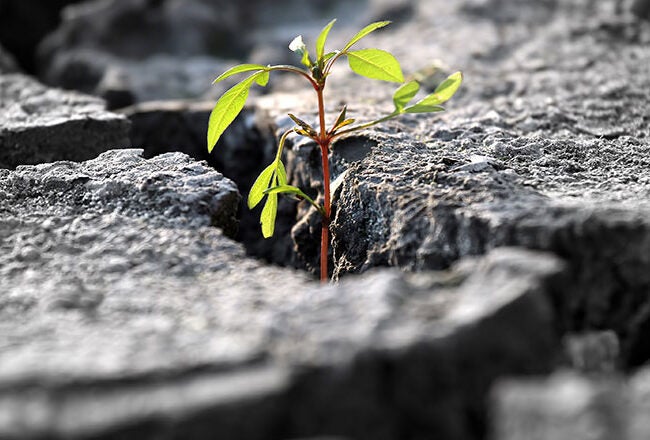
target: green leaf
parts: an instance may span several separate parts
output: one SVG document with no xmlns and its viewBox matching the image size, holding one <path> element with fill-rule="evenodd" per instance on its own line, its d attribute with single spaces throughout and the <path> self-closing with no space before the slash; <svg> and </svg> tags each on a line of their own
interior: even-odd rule
<svg viewBox="0 0 650 440">
<path fill-rule="evenodd" d="M 345 119 L 347 120 L 342 121 L 331 129 L 329 133 L 331 135 L 335 134 L 341 129 L 355 122 L 355 119 Z"/>
<path fill-rule="evenodd" d="M 298 188 L 294 186 L 283 184 L 267 189 L 264 193 L 270 196 L 271 195 L 284 193 L 293 194 L 307 201 L 313 206 L 323 215 L 325 215 L 323 207 L 319 205 L 311 198 Z"/>
<path fill-rule="evenodd" d="M 282 161 L 278 161 L 278 165 L 276 170 L 276 174 L 279 185 L 286 185 L 287 183 L 287 179 L 286 170 L 284 165 Z"/>
<path fill-rule="evenodd" d="M 232 87 L 221 96 L 212 111 L 209 119 L 207 136 L 208 150 L 211 153 L 215 145 L 225 130 L 234 120 L 243 108 L 248 97 L 250 88 L 255 81 L 261 84 L 259 77 L 268 78 L 268 72 L 258 72 L 248 77 L 248 78 Z"/>
<path fill-rule="evenodd" d="M 288 115 L 297 125 L 301 127 L 303 131 L 307 132 L 310 136 L 317 136 L 317 133 L 313 127 L 312 127 L 306 122 L 300 119 L 294 115 L 290 113 L 288 113 Z"/>
<path fill-rule="evenodd" d="M 263 87 L 264 87 L 268 84 L 269 78 L 270 76 L 269 71 L 263 71 L 258 73 L 255 82 L 259 85 Z"/>
<path fill-rule="evenodd" d="M 289 49 L 294 52 L 298 53 L 301 57 L 301 63 L 307 67 L 311 67 L 312 65 L 311 61 L 309 57 L 309 53 L 307 48 L 303 40 L 301 34 L 293 39 L 289 45 Z"/>
<path fill-rule="evenodd" d="M 285 184 L 279 185 L 268 189 L 263 192 L 268 195 L 270 194 L 287 193 L 295 194 L 302 198 L 311 200 L 309 196 L 308 196 L 301 190 L 297 187 Z"/>
<path fill-rule="evenodd" d="M 376 22 L 372 23 L 365 27 L 360 31 L 353 37 L 348 42 L 344 47 L 342 51 L 344 52 L 351 48 L 354 44 L 367 35 L 374 31 L 387 25 L 391 23 L 390 21 L 382 21 L 380 22 Z"/>
<path fill-rule="evenodd" d="M 460 86 L 462 82 L 462 72 L 456 72 L 451 75 L 437 87 L 433 93 L 420 100 L 417 104 L 433 106 L 441 104 L 447 101 L 453 96 Z"/>
<path fill-rule="evenodd" d="M 338 51 L 332 51 L 334 52 L 330 52 L 324 55 L 323 54 L 322 60 L 324 64 L 326 62 L 333 57 L 338 54 Z"/>
<path fill-rule="evenodd" d="M 241 73 L 252 71 L 259 71 L 266 70 L 267 66 L 260 65 L 256 64 L 241 64 L 243 65 L 238 65 L 231 68 L 227 70 L 219 76 L 213 81 L 213 84 L 217 83 L 231 76 Z"/>
<path fill-rule="evenodd" d="M 393 99 L 396 111 L 401 112 L 404 108 L 407 103 L 410 102 L 417 93 L 420 87 L 419 83 L 416 81 L 411 81 L 399 87 L 394 93 Z"/>
<path fill-rule="evenodd" d="M 276 214 L 277 214 L 278 197 L 277 194 L 269 194 L 266 201 L 261 213 L 260 220 L 262 232 L 264 238 L 269 238 L 274 234 Z"/>
<path fill-rule="evenodd" d="M 316 50 L 317 62 L 323 58 L 324 52 L 325 43 L 328 35 L 332 27 L 336 21 L 336 19 L 333 19 L 323 28 L 317 39 L 316 46 Z"/>
<path fill-rule="evenodd" d="M 276 163 L 274 162 L 263 170 L 256 179 L 252 186 L 248 196 L 248 205 L 249 209 L 253 209 L 260 202 L 264 196 L 264 192 L 270 185 L 271 180 L 276 169 Z"/>
<path fill-rule="evenodd" d="M 338 130 L 355 122 L 355 119 L 347 119 L 339 123 L 335 128 L 335 130 Z"/>
<path fill-rule="evenodd" d="M 347 105 L 344 105 L 344 106 L 339 114 L 335 123 L 334 124 L 334 128 L 335 128 L 346 119 Z"/>
<path fill-rule="evenodd" d="M 364 50 L 352 51 L 347 54 L 350 67 L 355 73 L 368 78 L 400 83 L 404 81 L 404 77 L 399 64 L 393 55 L 385 51 L 377 49 L 362 49 Z"/>
<path fill-rule="evenodd" d="M 434 105 L 429 105 L 417 103 L 415 105 L 408 107 L 403 110 L 404 113 L 427 113 L 440 112 L 445 110 L 443 107 Z"/>
</svg>

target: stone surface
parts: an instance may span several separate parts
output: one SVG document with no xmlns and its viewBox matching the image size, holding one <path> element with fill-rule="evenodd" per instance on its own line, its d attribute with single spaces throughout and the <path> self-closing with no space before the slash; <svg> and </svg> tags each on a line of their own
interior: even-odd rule
<svg viewBox="0 0 650 440">
<path fill-rule="evenodd" d="M 631 11 L 639 17 L 645 19 L 650 20 L 650 1 L 646 0 L 634 0 L 631 6 Z"/>
<path fill-rule="evenodd" d="M 339 17 L 337 28 L 343 34 L 352 34 L 367 23 L 388 17 L 404 23 L 415 11 L 415 2 L 411 0 L 392 1 L 380 0 L 360 1 L 306 2 L 295 0 L 276 2 L 251 1 L 241 4 L 220 0 L 166 0 L 160 1 L 138 0 L 108 1 L 95 0 L 83 2 L 65 9 L 61 26 L 44 40 L 40 47 L 41 78 L 48 84 L 99 95 L 107 99 L 110 108 L 119 108 L 133 103 L 151 100 L 195 98 L 205 95 L 215 98 L 225 91 L 224 84 L 210 86 L 210 81 L 237 61 L 223 61 L 232 58 L 265 64 L 296 64 L 297 58 L 286 46 L 299 33 L 314 40 L 323 26 L 334 17 Z"/>
<path fill-rule="evenodd" d="M 61 25 L 42 42 L 40 49 L 41 61 L 47 63 L 59 53 L 73 49 L 92 49 L 131 59 L 137 59 L 157 53 L 164 53 L 186 56 L 212 53 L 237 54 L 246 49 L 247 42 L 243 39 L 235 39 L 243 12 L 236 3 L 220 0 L 164 0 L 160 1 L 140 0 L 106 1 L 94 0 L 67 7 L 64 11 Z"/>
<path fill-rule="evenodd" d="M 619 369 L 621 361 L 620 356 L 620 342 L 616 333 L 610 330 L 603 331 L 593 331 L 576 334 L 569 334 L 564 336 L 563 343 L 568 363 L 572 369 L 586 373 L 613 373 Z"/>
<path fill-rule="evenodd" d="M 240 226 L 236 241 L 243 243 L 249 253 L 263 259 L 285 266 L 297 266 L 292 243 L 288 238 L 293 220 L 296 216 L 296 204 L 290 200 L 281 200 L 280 205 L 278 228 L 275 236 L 266 240 L 260 240 L 259 209 L 250 212 L 246 203 L 248 192 L 259 172 L 259 164 L 271 161 L 275 154 L 276 141 L 269 122 L 258 112 L 251 108 L 245 108 L 222 137 L 211 154 L 206 149 L 206 129 L 210 113 L 214 105 L 213 101 L 177 101 L 156 101 L 138 104 L 119 111 L 131 120 L 130 138 L 132 145 L 144 148 L 144 157 L 151 157 L 165 152 L 180 151 L 198 160 L 204 160 L 235 182 L 243 196 L 240 211 Z"/>
<path fill-rule="evenodd" d="M 575 278 L 555 301 L 565 330 L 613 329 L 620 338 L 622 365 L 638 365 L 650 358 L 650 346 L 647 342 L 648 306 L 644 293 L 650 288 L 650 214 L 648 177 L 650 77 L 644 72 L 650 63 L 650 24 L 615 14 L 613 2 L 526 2 L 513 0 L 493 2 L 467 1 L 426 9 L 423 1 L 416 20 L 391 32 L 369 36 L 367 44 L 389 49 L 402 60 L 407 72 L 444 55 L 446 63 L 465 72 L 465 85 L 448 105 L 448 112 L 438 116 L 407 115 L 333 146 L 331 167 L 339 188 L 334 192 L 332 229 L 334 277 L 382 266 L 394 266 L 413 271 L 442 268 L 467 255 L 478 255 L 498 246 L 513 245 L 553 252 L 569 261 Z M 348 116 L 369 120 L 391 111 L 391 87 L 360 81 L 342 72 L 344 79 L 331 84 L 328 114 L 348 103 Z M 303 144 L 287 153 L 287 167 L 294 183 L 316 192 L 322 187 L 316 146 Z M 297 211 L 302 216 L 291 236 L 304 265 L 313 270 L 318 264 L 319 215 L 313 210 Z M 259 106 L 278 118 L 278 127 L 285 122 L 278 116 L 291 110 L 306 120 L 315 120 L 313 98 L 306 89 L 304 94 L 270 95 L 257 100 Z"/>
<path fill-rule="evenodd" d="M 156 100 L 198 98 L 207 94 L 213 95 L 222 93 L 234 82 L 230 81 L 213 86 L 210 81 L 236 62 L 228 62 L 209 56 L 174 56 L 167 54 L 148 54 L 137 60 L 123 58 L 104 52 L 87 49 L 75 49 L 63 53 L 55 58 L 42 78 L 46 83 L 69 89 L 73 89 L 100 96 L 107 100 L 109 108 L 113 109 L 125 107 L 135 103 Z"/>
<path fill-rule="evenodd" d="M 19 71 L 19 69 L 12 55 L 7 52 L 7 50 L 0 46 L 0 74 L 15 73 Z"/>
<path fill-rule="evenodd" d="M 293 438 L 328 435 L 365 439 L 435 437 L 477 439 L 485 429 L 485 397 L 492 381 L 506 374 L 540 374 L 552 370 L 560 345 L 549 300 L 564 281 L 564 265 L 551 256 L 514 249 L 501 249 L 480 260 L 467 260 L 451 271 L 404 276 L 394 271 L 381 271 L 322 288 L 292 270 L 266 266 L 245 256 L 243 248 L 223 235 L 232 229 L 239 196 L 231 180 L 180 153 L 166 153 L 147 160 L 139 150 L 114 150 L 84 163 L 58 162 L 0 171 L 0 335 L 0 436 L 10 439 L 41 438 L 85 439 L 90 438 Z"/>
<path fill-rule="evenodd" d="M 509 380 L 498 384 L 493 391 L 494 411 L 494 428 L 492 438 L 501 440 L 522 439 L 539 440 L 574 439 L 579 440 L 594 439 L 641 440 L 650 437 L 650 425 L 648 421 L 650 380 L 650 370 L 645 366 L 626 380 L 614 375 L 595 375 L 586 376 L 566 371 L 557 373 L 546 379 L 528 380 Z"/>
<path fill-rule="evenodd" d="M 125 117 L 105 111 L 103 100 L 77 93 L 48 88 L 29 77 L 19 74 L 0 75 L 0 168 L 12 168 L 24 164 L 32 164 L 57 160 L 84 160 L 96 157 L 100 153 L 109 149 L 128 146 L 128 121 Z"/>
<path fill-rule="evenodd" d="M 503 440 L 517 440 L 521 439 L 544 440 L 574 439 L 579 440 L 607 440 L 611 439 L 628 440 L 637 440 L 645 437 L 629 436 L 629 421 L 635 419 L 629 415 L 626 399 L 626 391 L 619 379 L 612 377 L 605 379 L 595 379 L 564 372 L 545 379 L 534 381 L 511 381 L 499 384 L 494 391 L 495 401 L 495 431 L 492 438 Z"/>
</svg>

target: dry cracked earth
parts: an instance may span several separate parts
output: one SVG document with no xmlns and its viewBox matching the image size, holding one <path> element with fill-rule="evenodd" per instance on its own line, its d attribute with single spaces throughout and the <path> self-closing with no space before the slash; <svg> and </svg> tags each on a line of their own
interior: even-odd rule
<svg viewBox="0 0 650 440">
<path fill-rule="evenodd" d="M 27 1 L 0 0 L 0 439 L 62 439 L 493 440 L 644 440 L 650 437 L 650 17 L 647 0 L 398 0 L 239 2 L 220 0 Z M 213 77 L 235 63 L 296 63 L 286 44 L 298 33 L 310 42 L 332 17 L 340 17 L 328 41 L 334 47 L 368 22 L 389 18 L 393 25 L 364 39 L 364 45 L 394 52 L 408 77 L 418 79 L 425 94 L 451 71 L 463 70 L 464 84 L 442 115 L 410 114 L 336 142 L 330 155 L 334 181 L 330 285 L 316 282 L 320 216 L 306 203 L 282 198 L 275 237 L 263 240 L 257 218 L 243 203 L 253 179 L 274 157 L 278 133 L 290 126 L 287 111 L 316 122 L 314 92 L 291 77 L 277 75 L 266 89 L 254 89 L 247 106 L 210 155 L 205 146 L 207 119 L 216 99 L 230 84 L 210 86 Z M 331 76 L 326 96 L 329 119 L 345 104 L 349 115 L 363 121 L 391 112 L 392 85 L 356 77 L 343 65 Z M 317 145 L 291 138 L 284 157 L 290 182 L 317 197 L 322 186 Z"/>
</svg>

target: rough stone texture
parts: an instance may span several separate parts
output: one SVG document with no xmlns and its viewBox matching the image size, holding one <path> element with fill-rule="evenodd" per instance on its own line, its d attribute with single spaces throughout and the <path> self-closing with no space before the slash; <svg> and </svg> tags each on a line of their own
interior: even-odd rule
<svg viewBox="0 0 650 440">
<path fill-rule="evenodd" d="M 573 439 L 616 440 L 642 440 L 650 437 L 650 425 L 647 420 L 650 407 L 650 370 L 646 367 L 635 373 L 627 382 L 616 376 L 583 376 L 568 372 L 557 373 L 547 379 L 529 380 L 510 380 L 497 385 L 493 391 L 495 427 L 492 438 L 500 440 L 517 440 L 521 439 L 540 440 Z"/>
<path fill-rule="evenodd" d="M 0 168 L 12 168 L 24 164 L 32 164 L 57 160 L 84 160 L 96 157 L 100 153 L 112 148 L 129 146 L 128 133 L 129 123 L 125 117 L 105 111 L 103 100 L 77 93 L 48 88 L 29 77 L 19 74 L 0 75 Z"/>
<path fill-rule="evenodd" d="M 214 105 L 213 101 L 194 102 L 190 101 L 155 101 L 140 104 L 123 109 L 119 112 L 130 118 L 131 124 L 130 136 L 132 145 L 143 148 L 145 157 L 152 157 L 165 152 L 180 151 L 198 160 L 205 160 L 214 167 L 236 183 L 243 197 L 240 213 L 240 227 L 236 240 L 243 243 L 249 254 L 285 266 L 297 266 L 292 242 L 287 240 L 296 212 L 295 203 L 287 199 L 280 201 L 279 219 L 276 235 L 268 240 L 260 240 L 259 214 L 260 208 L 250 212 L 246 203 L 248 191 L 257 176 L 259 164 L 271 161 L 275 155 L 276 139 L 270 127 L 270 121 L 265 120 L 260 113 L 246 107 L 222 137 L 210 155 L 206 147 L 206 129 L 210 113 Z"/>
<path fill-rule="evenodd" d="M 565 330 L 612 329 L 620 336 L 623 365 L 638 365 L 650 358 L 647 330 L 650 321 L 646 293 L 650 287 L 650 245 L 648 155 L 650 151 L 650 76 L 646 73 L 650 60 L 650 24 L 614 12 L 614 2 L 471 1 L 419 6 L 417 20 L 396 30 L 368 37 L 367 45 L 386 48 L 397 54 L 408 73 L 444 55 L 446 63 L 465 72 L 465 84 L 442 116 L 408 115 L 349 140 L 333 149 L 332 168 L 341 185 L 334 193 L 334 213 L 332 225 L 334 277 L 380 266 L 395 266 L 414 271 L 446 267 L 463 256 L 480 254 L 497 246 L 514 245 L 553 252 L 569 261 L 575 278 L 555 303 L 562 315 L 561 325 Z M 391 88 L 346 76 L 330 88 L 328 114 L 347 102 L 349 116 L 367 120 L 391 111 Z M 313 145 L 304 145 L 287 153 L 288 169 L 297 171 L 293 182 L 313 190 L 321 189 L 318 154 Z M 306 267 L 317 268 L 319 220 L 317 213 L 298 210 L 303 217 L 291 233 Z M 291 96 L 271 95 L 257 102 L 274 116 L 291 110 L 307 120 L 315 120 L 313 101 L 295 93 Z"/>
<path fill-rule="evenodd" d="M 620 369 L 620 342 L 616 333 L 610 330 L 603 331 L 592 331 L 576 334 L 569 334 L 564 336 L 563 343 L 568 364 L 573 370 L 585 373 L 613 373 Z"/>
<path fill-rule="evenodd" d="M 0 171 L 0 345 L 0 437 L 10 439 L 40 438 L 93 439 L 215 438 L 256 439 L 335 435 L 359 439 L 423 438 L 475 439 L 485 430 L 485 397 L 492 381 L 506 374 L 546 373 L 552 369 L 560 347 L 549 300 L 565 279 L 564 266 L 554 257 L 515 249 L 501 249 L 480 260 L 468 260 L 450 271 L 407 276 L 389 270 L 321 288 L 294 271 L 266 266 L 245 257 L 243 248 L 222 234 L 233 229 L 239 196 L 233 184 L 220 174 L 180 153 L 168 153 L 146 160 L 138 150 L 114 150 L 84 163 L 58 162 Z"/>
</svg>

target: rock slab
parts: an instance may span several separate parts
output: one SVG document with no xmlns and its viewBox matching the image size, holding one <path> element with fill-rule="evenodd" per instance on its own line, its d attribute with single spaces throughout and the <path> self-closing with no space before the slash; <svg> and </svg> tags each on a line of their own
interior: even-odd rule
<svg viewBox="0 0 650 440">
<path fill-rule="evenodd" d="M 467 260 L 450 271 L 406 276 L 394 271 L 381 271 L 322 288 L 295 271 L 266 266 L 246 257 L 242 247 L 224 235 L 234 227 L 239 195 L 231 180 L 180 153 L 168 153 L 144 160 L 141 150 L 115 150 L 83 163 L 57 162 L 0 171 L 0 418 L 1 438 L 129 439 L 182 438 L 282 439 L 329 435 L 363 439 L 420 438 L 430 436 L 464 440 L 480 438 L 486 429 L 485 400 L 492 381 L 509 374 L 542 374 L 552 369 L 560 344 L 549 299 L 564 279 L 564 264 L 552 256 L 516 249 L 500 249 L 480 260 Z"/>
<path fill-rule="evenodd" d="M 104 100 L 77 93 L 48 88 L 27 76 L 19 74 L 0 75 L 0 168 L 12 168 L 23 165 L 64 160 L 82 161 L 94 158 L 100 153 L 112 148 L 125 147 L 129 145 L 128 133 L 129 123 L 125 117 L 105 111 Z"/>
</svg>

